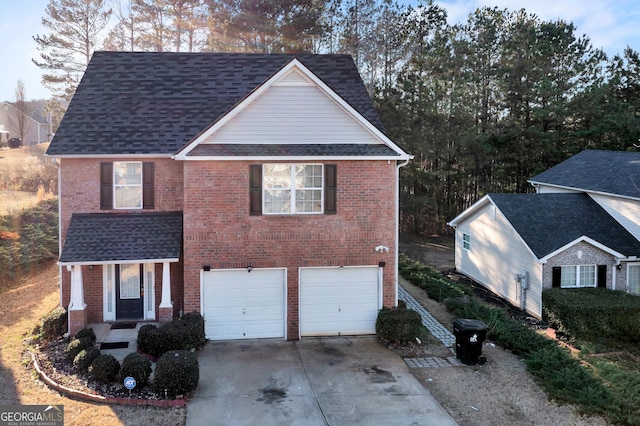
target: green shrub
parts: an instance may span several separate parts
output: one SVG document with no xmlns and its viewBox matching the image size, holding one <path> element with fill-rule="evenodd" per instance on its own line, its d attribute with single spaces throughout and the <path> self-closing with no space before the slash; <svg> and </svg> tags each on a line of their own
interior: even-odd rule
<svg viewBox="0 0 640 426">
<path fill-rule="evenodd" d="M 158 327 L 154 325 L 150 324 L 146 324 L 141 327 L 138 332 L 137 345 L 139 350 L 144 353 L 157 357 L 162 354 L 162 347 L 160 339 L 160 335 Z"/>
<path fill-rule="evenodd" d="M 136 381 L 138 387 L 147 386 L 152 370 L 151 362 L 144 355 L 137 353 L 129 353 L 123 360 L 119 374 L 119 378 L 122 382 L 127 377 L 133 377 Z"/>
<path fill-rule="evenodd" d="M 73 365 L 76 370 L 82 373 L 86 373 L 94 360 L 100 355 L 100 350 L 96 347 L 90 347 L 79 352 L 76 356 L 73 361 Z"/>
<path fill-rule="evenodd" d="M 448 299 L 453 299 L 473 295 L 472 291 L 465 286 L 447 279 L 437 270 L 427 265 L 421 263 L 410 258 L 402 252 L 399 256 L 399 270 L 401 275 L 411 283 L 425 290 L 429 297 L 439 302 L 443 302 Z"/>
<path fill-rule="evenodd" d="M 115 381 L 120 370 L 120 364 L 114 356 L 107 354 L 99 354 L 91 363 L 88 372 L 97 379 L 108 382 Z"/>
<path fill-rule="evenodd" d="M 146 325 L 141 327 L 138 334 L 138 348 L 145 353 L 157 357 L 168 351 L 175 350 L 190 350 L 200 348 L 206 343 L 204 328 L 204 319 L 199 313 L 195 312 L 184 315 L 183 317 L 161 325 L 159 328 L 153 325 Z"/>
<path fill-rule="evenodd" d="M 622 343 L 640 344 L 640 298 L 623 292 L 599 288 L 569 289 L 556 289 L 546 289 L 543 293 L 543 315 L 557 331 L 559 335 L 563 335 L 571 340 L 579 339 L 593 341 L 602 338 Z"/>
<path fill-rule="evenodd" d="M 67 330 L 67 318 L 68 318 L 66 309 L 62 307 L 59 307 L 48 313 L 44 318 L 43 317 L 41 330 L 42 334 L 42 338 L 47 339 L 45 340 L 54 339 L 63 336 Z"/>
<path fill-rule="evenodd" d="M 89 337 L 84 337 L 80 338 L 73 338 L 65 350 L 65 354 L 68 360 L 72 362 L 75 358 L 82 350 L 90 348 L 94 345 L 94 341 Z"/>
<path fill-rule="evenodd" d="M 189 351 L 180 350 L 166 352 L 159 358 L 157 362 L 152 386 L 157 395 L 161 397 L 165 397 L 174 398 L 179 395 L 184 395 L 196 389 L 199 379 L 199 367 L 196 355 Z"/>
<path fill-rule="evenodd" d="M 96 340 L 96 336 L 92 328 L 85 328 L 80 330 L 75 334 L 75 338 L 77 339 L 81 339 L 87 337 L 91 339 L 95 344 Z"/>
<path fill-rule="evenodd" d="M 399 344 L 415 341 L 415 338 L 421 333 L 422 327 L 421 317 L 418 313 L 410 309 L 398 307 L 396 308 L 384 308 L 379 311 L 376 322 L 376 333 L 381 339 Z"/>
<path fill-rule="evenodd" d="M 206 344 L 205 325 L 204 317 L 198 312 L 191 312 L 182 316 L 178 321 L 189 326 L 188 335 L 186 336 L 187 340 L 185 347 L 182 348 L 188 350 L 201 348 Z"/>
</svg>

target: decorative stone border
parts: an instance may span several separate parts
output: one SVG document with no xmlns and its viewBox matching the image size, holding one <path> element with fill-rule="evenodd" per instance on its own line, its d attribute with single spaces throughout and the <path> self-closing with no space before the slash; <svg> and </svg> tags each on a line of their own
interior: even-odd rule
<svg viewBox="0 0 640 426">
<path fill-rule="evenodd" d="M 35 355 L 30 353 L 36 371 L 41 379 L 51 388 L 67 396 L 87 401 L 108 404 L 136 406 L 152 406 L 166 408 L 185 407 L 189 399 L 185 397 L 179 399 L 167 400 L 155 400 L 135 398 L 124 398 L 106 397 L 99 395 L 90 394 L 63 386 L 59 384 L 46 375 L 41 369 Z"/>
</svg>

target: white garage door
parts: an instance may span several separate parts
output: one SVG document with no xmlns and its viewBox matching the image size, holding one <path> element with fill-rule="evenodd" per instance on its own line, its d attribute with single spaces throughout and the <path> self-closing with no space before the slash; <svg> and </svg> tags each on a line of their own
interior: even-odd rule
<svg viewBox="0 0 640 426">
<path fill-rule="evenodd" d="M 205 320 L 205 331 L 207 338 L 214 340 L 264 338 L 284 337 L 285 293 L 285 269 L 254 269 L 250 272 L 244 270 L 219 270 L 202 272 L 202 310 Z"/>
<path fill-rule="evenodd" d="M 300 268 L 300 332 L 302 336 L 340 335 L 375 334 L 375 325 L 380 304 L 377 267 L 347 267 L 343 268 Z"/>
</svg>

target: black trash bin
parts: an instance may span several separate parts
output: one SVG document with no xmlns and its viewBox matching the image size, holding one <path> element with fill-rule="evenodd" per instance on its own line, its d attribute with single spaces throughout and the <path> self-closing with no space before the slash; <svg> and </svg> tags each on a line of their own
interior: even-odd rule
<svg viewBox="0 0 640 426">
<path fill-rule="evenodd" d="M 454 336 L 456 337 L 456 356 L 463 364 L 470 365 L 477 364 L 482 351 L 482 345 L 486 337 L 487 327 L 482 321 L 471 319 L 453 319 Z"/>
</svg>

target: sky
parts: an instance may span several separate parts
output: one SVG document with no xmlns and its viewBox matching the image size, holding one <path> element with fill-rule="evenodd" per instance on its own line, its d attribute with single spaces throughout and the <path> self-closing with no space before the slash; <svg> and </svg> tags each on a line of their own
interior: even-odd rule
<svg viewBox="0 0 640 426">
<path fill-rule="evenodd" d="M 586 34 L 596 48 L 602 48 L 610 56 L 623 52 L 624 48 L 628 46 L 640 52 L 640 0 L 436 0 L 435 2 L 447 10 L 449 23 L 453 24 L 466 21 L 469 14 L 478 8 L 483 6 L 505 8 L 516 10 L 523 8 L 545 21 L 561 19 L 576 24 L 578 35 Z M 20 78 L 24 83 L 27 100 L 49 98 L 52 94 L 41 85 L 42 71 L 33 63 L 32 58 L 40 58 L 33 36 L 37 34 L 45 35 L 46 31 L 41 25 L 41 19 L 50 0 L 0 0 L 2 4 L 2 12 L 0 16 L 0 56 L 2 63 L 0 74 L 0 101 L 14 101 L 17 82 Z M 405 0 L 404 3 L 415 4 L 417 0 Z"/>
</svg>

